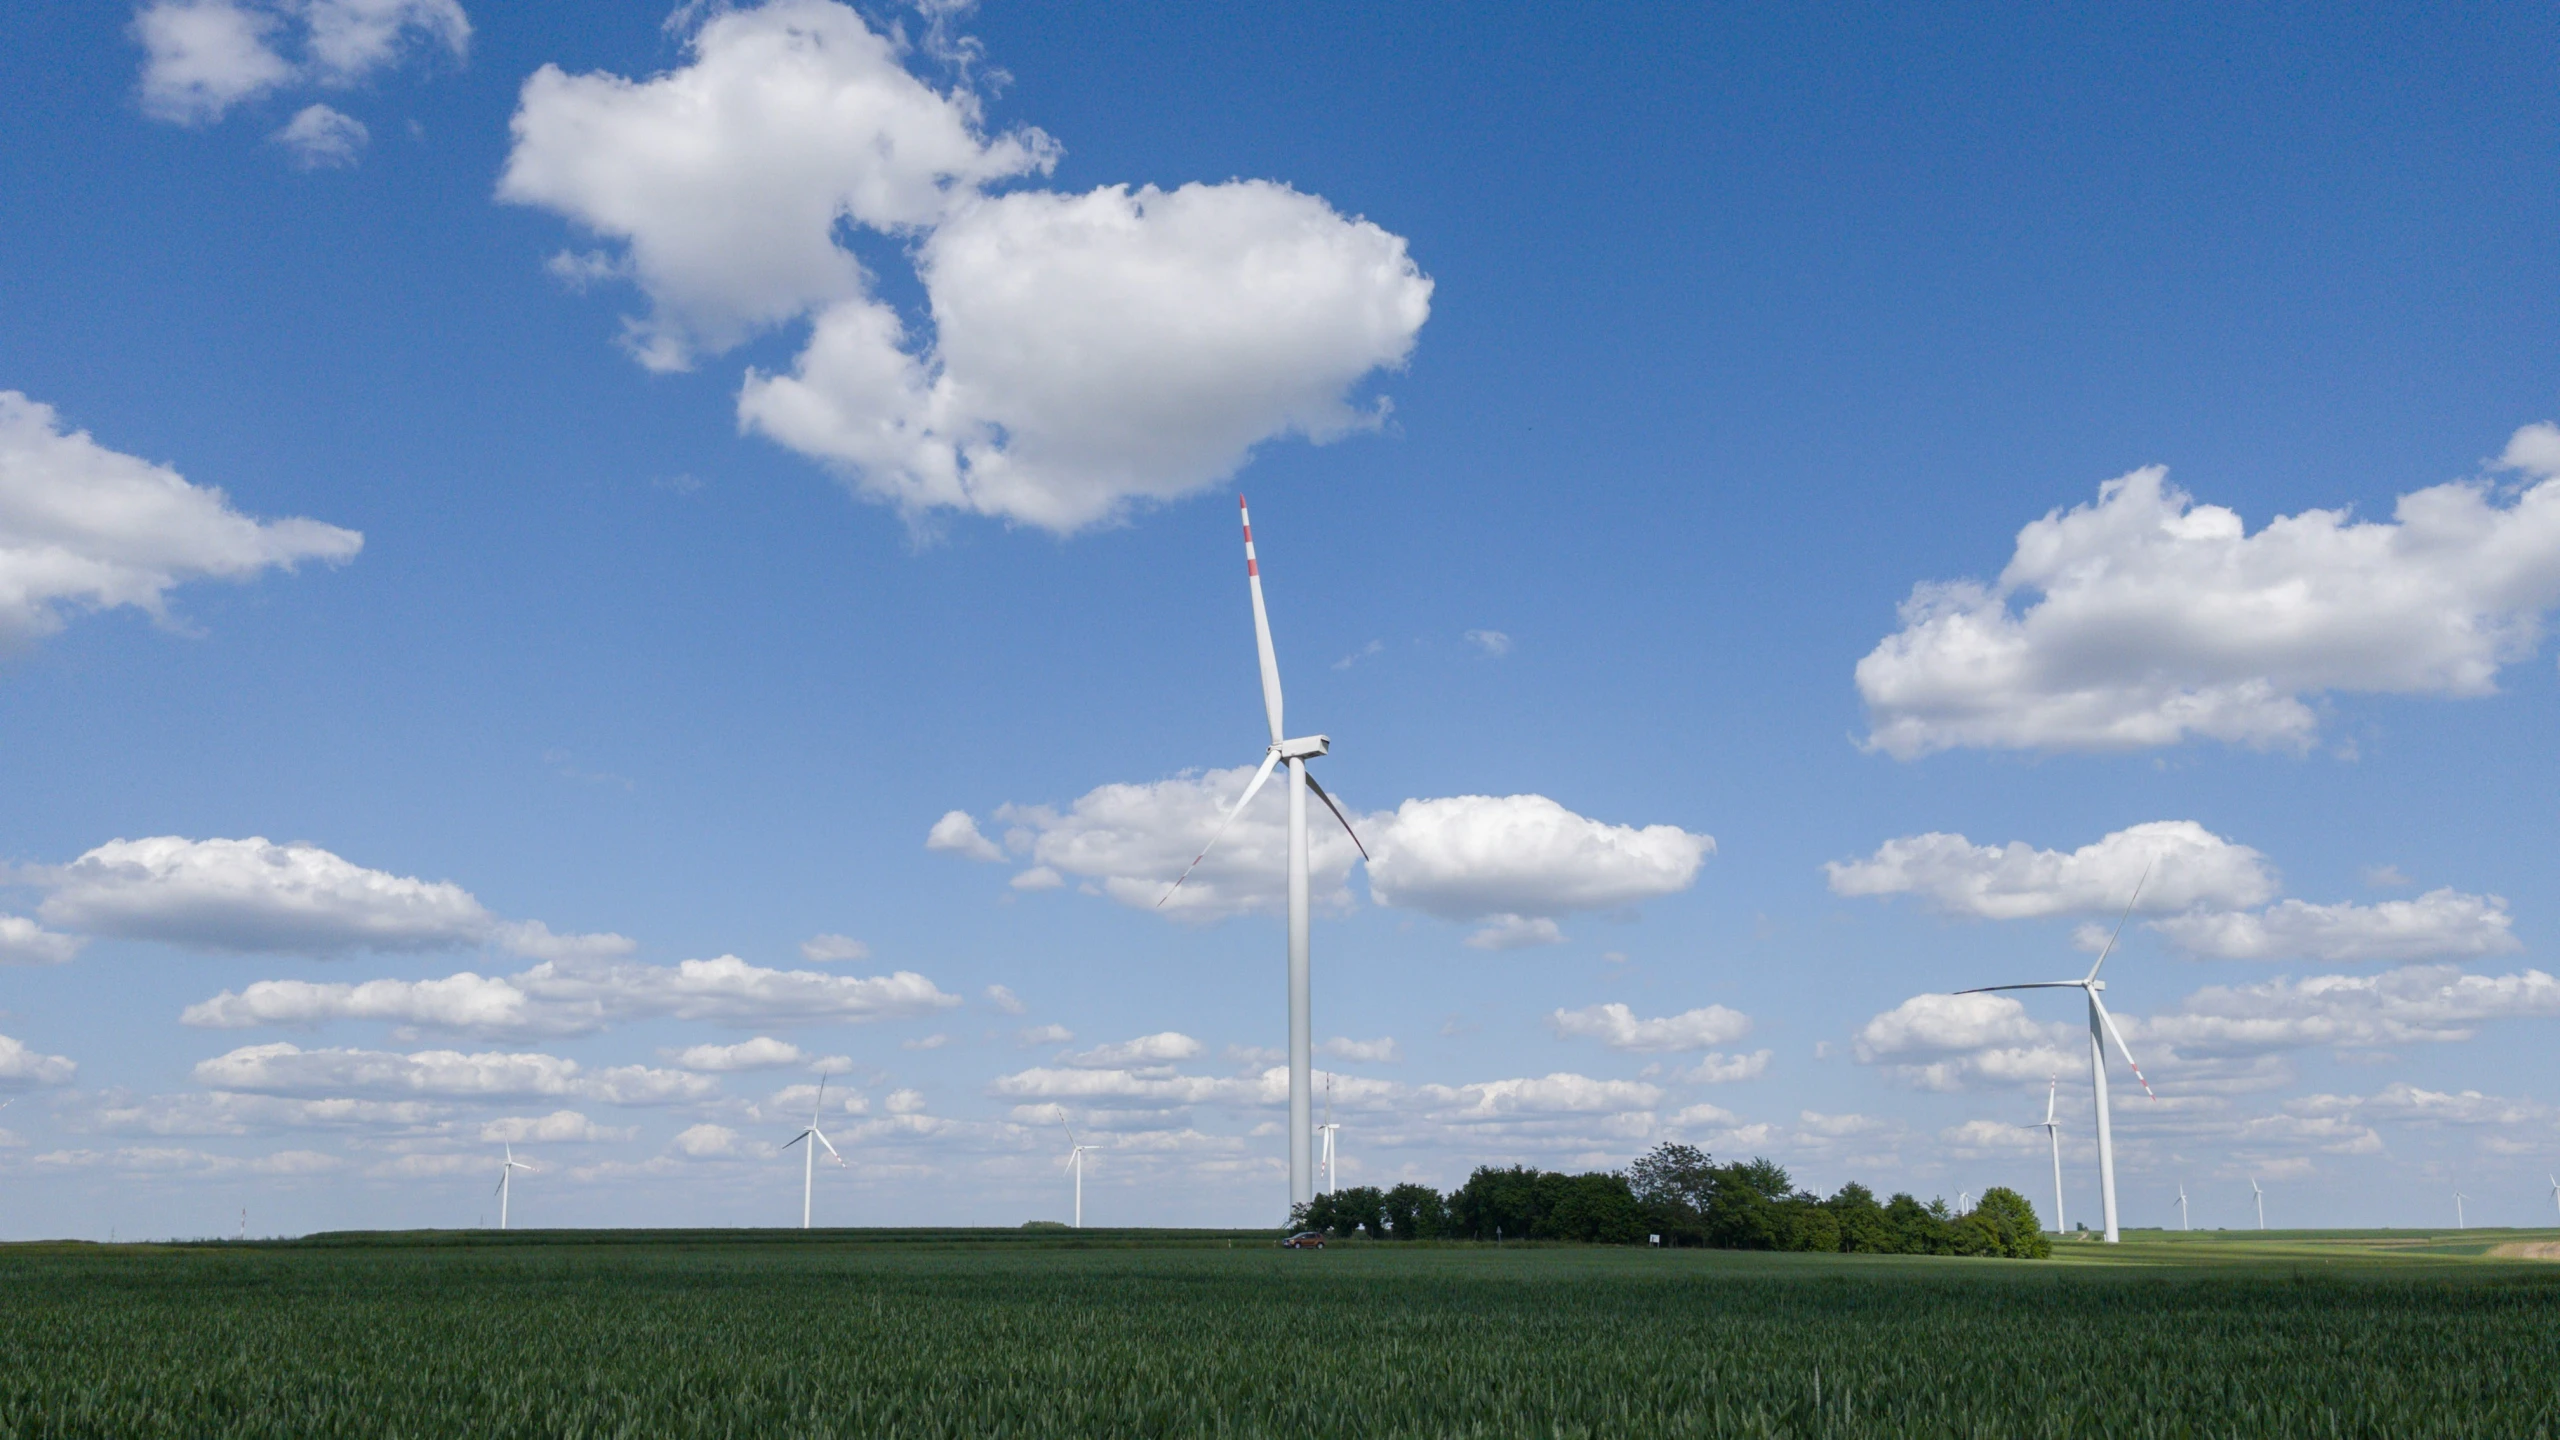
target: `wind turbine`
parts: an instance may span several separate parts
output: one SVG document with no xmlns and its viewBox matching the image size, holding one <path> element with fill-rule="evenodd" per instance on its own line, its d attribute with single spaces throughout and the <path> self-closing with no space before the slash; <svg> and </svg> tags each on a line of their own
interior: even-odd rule
<svg viewBox="0 0 2560 1440">
<path fill-rule="evenodd" d="M 2181 1230 L 2186 1231 L 2192 1228 L 2189 1223 L 2189 1202 L 2182 1182 L 2178 1185 L 2177 1198 L 2177 1205 L 2180 1211 L 2181 1219 Z"/>
<path fill-rule="evenodd" d="M 1958 1214 L 1969 1213 L 1972 1208 L 1972 1198 L 1970 1192 L 1960 1191 L 1956 1209 Z"/>
<path fill-rule="evenodd" d="M 810 1123 L 800 1134 L 784 1146 L 785 1150 L 806 1141 L 814 1140 L 805 1153 L 804 1172 L 804 1200 L 803 1229 L 811 1228 L 811 1202 L 814 1178 L 814 1157 L 818 1147 L 822 1145 L 841 1168 L 846 1163 L 821 1131 L 818 1122 L 822 1109 L 826 1076 L 822 1074 Z"/>
<path fill-rule="evenodd" d="M 1073 1173 L 1074 1185 L 1074 1228 L 1081 1229 L 1081 1188 L 1083 1165 L 1083 1155 L 1095 1148 L 1078 1143 L 1070 1125 L 1066 1123 L 1062 1114 L 1062 1124 L 1066 1129 L 1070 1140 L 1071 1148 L 1066 1164 Z"/>
<path fill-rule="evenodd" d="M 2096 978 L 2134 908 L 2150 868 L 2147 864 L 2119 923 L 2088 975 L 2073 981 L 2033 982 L 1970 989 L 1956 993 L 1978 993 L 2041 988 L 2073 988 L 2083 990 L 2088 1006 L 2092 1075 L 2099 1156 L 2104 1242 L 2118 1243 L 2119 1231 L 2111 1135 L 2111 1120 L 2104 1045 L 2111 1037 L 2147 1093 L 2153 1093 L 2099 997 L 2106 983 Z"/>
<path fill-rule="evenodd" d="M 520 1169 L 530 1172 L 536 1168 L 527 1163 L 513 1161 L 511 1145 L 507 1143 L 500 1181 L 495 1193 L 501 1200 L 501 1230 L 507 1230 L 512 1171 Z"/>
<path fill-rule="evenodd" d="M 1158 902 L 1159 909 L 1181 885 L 1283 761 L 1288 765 L 1288 977 L 1290 1090 L 1289 1119 L 1290 1196 L 1293 1207 L 1313 1199 L 1311 1020 L 1309 989 L 1309 865 L 1305 794 L 1311 789 L 1345 828 L 1365 861 L 1367 853 L 1338 805 L 1307 772 L 1306 761 L 1329 753 L 1329 737 L 1321 734 L 1291 739 L 1284 732 L 1282 688 L 1260 579 L 1248 508 L 1239 496 L 1263 697 L 1271 741 L 1258 771 L 1201 852 Z"/>
<path fill-rule="evenodd" d="M 2051 1143 L 2056 1205 L 2056 1218 L 2055 1233 L 2060 1234 L 2068 1232 L 2064 1214 L 2062 1175 L 2059 1155 L 2058 1124 L 2055 1111 L 2058 1094 L 2058 1074 L 2049 1081 L 2048 1110 L 2043 1126 L 2047 1131 Z"/>
<path fill-rule="evenodd" d="M 2264 1221 L 2263 1191 L 2252 1176 L 2250 1182 L 2255 1203 L 2257 1219 L 2257 1228 L 2262 1231 L 2266 1228 Z"/>
<path fill-rule="evenodd" d="M 2550 1180 L 2555 1206 L 2560 1208 L 2560 1175 L 2548 1176 Z"/>
<path fill-rule="evenodd" d="M 1317 1128 L 1321 1141 L 1321 1172 L 1324 1193 L 1329 1195 L 1337 1192 L 1338 1184 L 1335 1169 L 1336 1135 L 1340 1127 L 1331 1118 L 1333 1077 L 1328 1073 L 1326 1088 L 1326 1121 Z"/>
<path fill-rule="evenodd" d="M 2464 1216 L 2463 1205 L 2467 1197 L 2457 1190 L 2453 1193 L 2457 1208 L 2457 1229 L 2467 1229 Z"/>
</svg>

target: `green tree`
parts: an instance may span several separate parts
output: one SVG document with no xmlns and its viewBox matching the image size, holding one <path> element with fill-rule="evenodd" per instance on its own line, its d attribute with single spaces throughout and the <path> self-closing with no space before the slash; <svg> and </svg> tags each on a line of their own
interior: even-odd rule
<svg viewBox="0 0 2560 1440">
<path fill-rule="evenodd" d="M 1382 1200 L 1383 1217 L 1393 1238 L 1404 1240 L 1438 1238 L 1450 1233 L 1447 1205 L 1440 1193 L 1428 1186 L 1407 1182 L 1388 1190 Z"/>
<path fill-rule="evenodd" d="M 1908 1254 L 1954 1254 L 1953 1238 L 1946 1220 L 1946 1208 L 1942 1201 L 1925 1206 L 1908 1193 L 1895 1193 L 1884 1207 L 1885 1217 L 1895 1236 L 1897 1251 Z"/>
<path fill-rule="evenodd" d="M 2023 1195 L 2008 1187 L 1992 1187 L 1980 1198 L 1971 1217 L 1993 1236 L 1999 1254 L 2013 1258 L 2047 1259 L 2051 1252 L 2050 1238 L 2045 1234 L 2031 1204 Z"/>
<path fill-rule="evenodd" d="M 1541 1217 L 1538 1232 L 1547 1237 L 1591 1243 L 1620 1244 L 1640 1243 L 1646 1234 L 1644 1218 L 1624 1175 L 1607 1172 L 1592 1172 L 1577 1176 L 1555 1176 L 1564 1183 L 1553 1187 L 1556 1196 Z"/>
<path fill-rule="evenodd" d="M 1529 1238 L 1543 1209 L 1538 1192 L 1541 1173 L 1524 1166 L 1503 1167 L 1481 1166 L 1446 1200 L 1450 1233 L 1463 1238 L 1483 1240 Z"/>
<path fill-rule="evenodd" d="M 1370 1238 L 1382 1238 L 1385 1231 L 1384 1196 L 1376 1187 L 1361 1186 L 1340 1190 L 1321 1198 L 1330 1202 L 1326 1228 L 1333 1234 L 1346 1236 L 1363 1232 Z"/>
<path fill-rule="evenodd" d="M 1714 1165 L 1710 1154 L 1691 1145 L 1663 1142 L 1629 1166 L 1626 1179 L 1652 1233 L 1659 1233 L 1668 1245 L 1698 1245 L 1706 1242 L 1706 1217 L 1714 1192 Z"/>
<path fill-rule="evenodd" d="M 1838 1227 L 1841 1251 L 1855 1253 L 1893 1253 L 1901 1249 L 1895 1227 L 1870 1189 L 1851 1181 L 1825 1203 Z"/>
</svg>

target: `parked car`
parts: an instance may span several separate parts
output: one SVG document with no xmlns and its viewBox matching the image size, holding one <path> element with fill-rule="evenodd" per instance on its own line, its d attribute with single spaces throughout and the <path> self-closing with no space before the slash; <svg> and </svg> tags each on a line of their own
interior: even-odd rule
<svg viewBox="0 0 2560 1440">
<path fill-rule="evenodd" d="M 1310 1230 L 1289 1236 L 1280 1243 L 1285 1248 L 1324 1248 L 1326 1243 L 1324 1231 Z"/>
</svg>

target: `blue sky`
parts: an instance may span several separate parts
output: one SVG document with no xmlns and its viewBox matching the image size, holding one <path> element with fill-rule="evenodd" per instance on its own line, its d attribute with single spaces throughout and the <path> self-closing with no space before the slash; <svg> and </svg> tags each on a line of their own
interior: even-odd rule
<svg viewBox="0 0 2560 1440">
<path fill-rule="evenodd" d="M 1959 986 L 2075 973 L 2147 864 L 2155 874 L 2107 976 L 2158 1102 L 2115 1073 L 2125 1219 L 2242 1224 L 2254 1174 L 2278 1223 L 2358 1224 L 2533 1221 L 2551 1204 L 2550 742 L 2560 545 L 2550 92 L 2560 27 L 2536 13 L 2199 8 L 2120 17 L 1894 11 L 1575 18 L 1523 7 L 553 8 L 529 17 L 447 0 L 187 1 L 132 10 L 40 3 L 0 15 L 0 845 L 0 1236 L 476 1223 L 507 1140 L 542 1168 L 515 1192 L 521 1224 L 787 1224 L 815 1072 L 851 1168 L 819 1177 L 822 1224 L 1063 1217 L 1063 1119 L 1098 1135 L 1085 1200 L 1094 1223 L 1272 1223 L 1287 1191 L 1269 1069 L 1285 1028 L 1270 819 L 1253 811 L 1172 917 L 1150 908 L 1261 752 L 1234 493 L 1252 497 L 1293 726 L 1335 737 L 1321 770 L 1379 859 L 1320 848 L 1315 1003 L 1350 1182 L 1456 1184 L 1475 1163 L 1614 1166 L 1664 1137 L 1782 1160 L 1809 1185 L 2050 1194 L 2037 1118 L 2059 1071 L 2071 1219 L 2095 1215 L 2086 1071 L 2067 1001 L 1932 1001 Z"/>
</svg>

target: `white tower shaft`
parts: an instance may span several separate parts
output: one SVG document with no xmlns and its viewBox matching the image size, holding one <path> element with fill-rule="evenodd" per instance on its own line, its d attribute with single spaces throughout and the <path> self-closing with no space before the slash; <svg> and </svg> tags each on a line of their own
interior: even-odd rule
<svg viewBox="0 0 2560 1440">
<path fill-rule="evenodd" d="M 2056 1200 L 2055 1215 L 2057 1233 L 2067 1233 L 2067 1222 L 2065 1218 L 2062 1173 L 2059 1154 L 2058 1128 L 2048 1123 L 2049 1139 L 2051 1143 L 2053 1177 Z"/>
<path fill-rule="evenodd" d="M 1313 1197 L 1310 959 L 1309 954 L 1310 891 L 1306 802 L 1306 768 L 1303 758 L 1292 757 L 1288 763 L 1288 976 L 1290 1089 L 1289 1110 L 1291 1205 L 1310 1203 Z"/>
<path fill-rule="evenodd" d="M 2089 991 L 2089 1023 L 2092 1052 L 2092 1074 L 2101 1187 L 2103 1238 L 2106 1243 L 2118 1243 L 2120 1238 L 2114 1164 L 2111 1139 L 2111 1119 L 2101 1011 L 2094 991 Z"/>
</svg>

